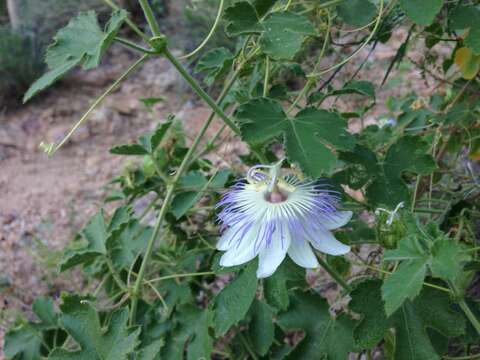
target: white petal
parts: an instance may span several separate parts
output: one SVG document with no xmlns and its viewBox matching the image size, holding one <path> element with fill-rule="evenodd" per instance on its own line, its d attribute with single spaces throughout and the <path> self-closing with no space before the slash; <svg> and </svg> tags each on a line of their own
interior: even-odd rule
<svg viewBox="0 0 480 360">
<path fill-rule="evenodd" d="M 293 261 L 300 266 L 307 268 L 315 268 L 319 265 L 318 261 L 309 244 L 306 240 L 302 239 L 295 239 L 291 241 L 290 246 L 288 250 L 288 254 Z"/>
<path fill-rule="evenodd" d="M 353 214 L 352 211 L 339 211 L 335 213 L 323 218 L 320 222 L 320 224 L 324 227 L 329 230 L 332 230 L 343 226 L 349 222 L 350 221 Z"/>
<path fill-rule="evenodd" d="M 228 227 L 230 228 L 226 229 L 222 235 L 217 243 L 216 248 L 221 251 L 226 251 L 232 246 L 234 242 L 230 240 L 232 239 L 232 237 L 237 233 L 238 227 Z"/>
<path fill-rule="evenodd" d="M 256 273 L 258 278 L 263 278 L 271 276 L 282 262 L 286 255 L 288 249 L 290 245 L 290 237 L 285 226 L 283 233 L 283 242 L 282 239 L 282 233 L 278 228 L 272 236 L 272 240 L 269 246 L 265 246 L 259 253 L 259 266 Z"/>
<path fill-rule="evenodd" d="M 342 255 L 348 253 L 350 250 L 350 246 L 344 244 L 339 241 L 328 231 L 324 231 L 317 229 L 314 238 L 311 233 L 310 236 L 311 236 L 309 240 L 312 245 L 318 250 L 324 253 L 332 255 Z"/>
<path fill-rule="evenodd" d="M 233 241 L 227 252 L 223 254 L 220 260 L 220 265 L 222 266 L 229 267 L 239 265 L 247 262 L 251 260 L 259 253 L 260 247 L 255 245 L 255 241 L 257 234 L 259 226 L 253 226 L 239 243 L 237 240 Z"/>
</svg>

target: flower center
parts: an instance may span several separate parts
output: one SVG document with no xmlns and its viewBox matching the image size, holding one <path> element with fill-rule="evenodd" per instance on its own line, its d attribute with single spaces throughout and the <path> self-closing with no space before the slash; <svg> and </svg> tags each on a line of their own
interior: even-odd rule
<svg viewBox="0 0 480 360">
<path fill-rule="evenodd" d="M 265 194 L 265 199 L 267 202 L 274 203 L 279 203 L 283 202 L 287 200 L 287 195 L 283 193 L 279 190 L 278 189 L 274 189 L 274 190 Z"/>
</svg>

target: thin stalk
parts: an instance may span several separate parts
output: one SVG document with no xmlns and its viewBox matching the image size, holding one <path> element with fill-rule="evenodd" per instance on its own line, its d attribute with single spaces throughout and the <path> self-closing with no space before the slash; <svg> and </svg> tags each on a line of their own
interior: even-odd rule
<svg viewBox="0 0 480 360">
<path fill-rule="evenodd" d="M 300 92 L 291 105 L 287 110 L 287 114 L 291 112 L 297 105 L 300 100 L 305 96 L 316 83 L 316 77 L 312 76 L 307 79 L 307 82 L 304 87 Z M 330 36 L 331 24 L 331 20 L 330 11 L 327 14 L 327 28 L 321 50 L 316 62 L 313 72 L 315 72 L 317 68 L 320 64 L 324 56 L 329 40 Z"/>
<path fill-rule="evenodd" d="M 150 283 L 171 279 L 174 279 L 187 277 L 206 276 L 215 274 L 215 272 L 199 272 L 195 273 L 191 273 L 177 274 L 168 275 L 160 277 L 145 281 L 145 282 Z"/>
<path fill-rule="evenodd" d="M 220 22 L 223 11 L 225 0 L 220 0 L 220 2 L 217 13 L 216 18 L 212 27 L 208 34 L 199 46 L 191 52 L 189 54 L 179 57 L 179 59 L 186 59 L 193 56 L 199 52 L 208 42 L 211 38 L 215 32 Z"/>
<path fill-rule="evenodd" d="M 201 88 L 197 82 L 186 70 L 183 66 L 167 48 L 164 53 L 167 58 L 196 93 L 200 97 L 204 100 L 221 119 L 238 135 L 240 135 L 240 131 L 236 124 L 232 121 L 214 100 Z"/>
<path fill-rule="evenodd" d="M 459 305 L 479 335 L 480 335 L 480 323 L 473 312 L 472 312 L 470 308 L 463 298 L 459 300 Z"/>
<path fill-rule="evenodd" d="M 144 54 L 149 54 L 153 55 L 157 54 L 156 52 L 149 49 L 145 48 L 130 41 L 126 39 L 120 37 L 116 37 L 115 40 L 115 41 L 128 48 L 133 50 L 138 51 Z"/>
<path fill-rule="evenodd" d="M 143 280 L 148 262 L 153 252 L 154 246 L 157 238 L 159 234 L 171 200 L 173 198 L 175 187 L 175 182 L 167 187 L 167 192 L 163 203 L 155 223 L 153 233 L 148 242 L 144 257 L 142 261 L 138 276 L 134 285 L 132 293 L 132 297 L 130 313 L 130 323 L 132 326 L 135 322 L 135 319 L 138 302 L 138 299 L 140 295 L 140 291 Z M 180 172 L 176 173 L 179 174 Z"/>
<path fill-rule="evenodd" d="M 269 69 L 270 65 L 269 58 L 270 57 L 266 56 L 265 61 L 265 73 L 263 91 L 263 97 L 267 97 L 268 93 L 269 77 Z"/>
<path fill-rule="evenodd" d="M 134 23 L 127 17 L 125 20 L 125 21 L 130 28 L 146 42 L 148 43 L 149 39 L 147 35 L 146 35 L 137 27 L 135 23 Z M 116 10 L 120 10 L 120 7 L 110 0 L 103 0 L 105 3 L 113 9 Z"/>
<path fill-rule="evenodd" d="M 458 289 L 454 283 L 449 281 L 449 285 L 456 297 L 457 297 L 458 303 L 460 307 L 478 334 L 480 335 L 480 322 L 476 317 L 474 313 L 473 313 Z"/>
<path fill-rule="evenodd" d="M 393 272 L 381 269 L 374 266 L 369 265 L 363 262 L 362 264 L 358 264 L 356 265 L 364 266 L 369 269 L 373 270 L 386 275 L 391 275 Z M 423 285 L 432 288 L 451 294 L 453 294 L 453 292 L 449 289 L 448 288 L 433 284 L 427 282 L 423 282 Z"/>
<path fill-rule="evenodd" d="M 161 34 L 159 26 L 156 20 L 153 12 L 148 1 L 149 0 L 139 0 L 140 5 L 142 9 L 148 24 L 151 31 L 154 36 L 160 36 Z"/>
<path fill-rule="evenodd" d="M 160 195 L 156 195 L 155 197 L 144 210 L 140 215 L 138 218 L 139 221 L 143 219 L 150 211 L 154 206 L 156 202 L 160 199 Z M 135 237 L 136 239 L 136 236 Z"/>
<path fill-rule="evenodd" d="M 345 1 L 347 0 L 332 0 L 323 3 L 317 6 L 319 7 L 316 8 L 321 9 L 326 8 L 340 3 Z"/>
<path fill-rule="evenodd" d="M 322 257 L 317 256 L 319 262 L 321 266 L 333 279 L 337 281 L 337 282 L 345 291 L 349 292 L 353 291 L 351 287 L 340 274 L 339 274 L 325 261 L 321 258 Z"/>
<path fill-rule="evenodd" d="M 415 208 L 419 186 L 421 178 L 421 175 L 417 175 L 415 188 L 414 191 L 411 208 L 411 209 L 412 214 L 415 210 Z"/>
<path fill-rule="evenodd" d="M 384 4 L 384 0 L 380 0 L 380 5 L 379 11 L 374 27 L 364 43 L 349 56 L 340 62 L 328 68 L 319 71 L 315 76 L 320 76 L 342 66 L 348 62 L 360 52 L 365 47 L 366 47 L 375 34 L 379 27 L 381 18 L 383 13 Z M 333 0 L 329 2 L 323 4 L 322 3 L 323 7 L 327 7 L 327 4 L 332 3 L 339 3 L 345 0 Z"/>
<path fill-rule="evenodd" d="M 62 147 L 68 140 L 73 134 L 84 122 L 98 105 L 100 105 L 106 97 L 114 91 L 118 85 L 122 82 L 140 65 L 149 57 L 149 54 L 145 54 L 134 63 L 105 91 L 102 95 L 97 98 L 86 112 L 80 119 L 73 127 L 60 143 L 53 148 L 49 151 L 48 155 L 52 155 Z"/>
<path fill-rule="evenodd" d="M 128 292 L 127 286 L 126 285 L 119 276 L 115 270 L 113 264 L 111 260 L 108 256 L 105 256 L 105 260 L 110 273 L 115 282 L 119 287 L 119 288 L 125 292 Z"/>
<path fill-rule="evenodd" d="M 443 356 L 442 359 L 449 360 L 480 360 L 480 352 L 479 354 L 475 354 L 471 355 L 457 357 Z"/>
</svg>

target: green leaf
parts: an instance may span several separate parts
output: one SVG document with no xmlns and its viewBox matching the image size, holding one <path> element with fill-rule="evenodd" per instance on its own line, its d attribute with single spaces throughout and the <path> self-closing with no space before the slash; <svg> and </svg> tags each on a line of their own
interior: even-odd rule
<svg viewBox="0 0 480 360">
<path fill-rule="evenodd" d="M 118 155 L 144 155 L 153 154 L 160 144 L 172 124 L 172 121 L 168 121 L 157 126 L 155 130 L 139 137 L 136 144 L 116 145 L 110 149 L 110 153 Z"/>
<path fill-rule="evenodd" d="M 227 22 L 225 30 L 228 36 L 230 37 L 258 32 L 261 30 L 261 26 L 259 24 L 259 19 L 254 7 L 247 1 L 240 1 L 227 8 L 225 11 L 224 16 L 225 21 Z"/>
<path fill-rule="evenodd" d="M 349 1 L 340 3 L 337 7 L 338 14 L 343 21 L 348 24 L 357 27 L 361 27 L 369 24 L 376 14 L 377 10 L 376 6 L 368 0 L 349 0 Z"/>
<path fill-rule="evenodd" d="M 177 220 L 181 218 L 184 214 L 196 204 L 203 194 L 193 191 L 185 192 L 177 194 L 172 201 L 170 210 Z"/>
<path fill-rule="evenodd" d="M 147 97 L 145 98 L 141 98 L 139 99 L 147 109 L 151 110 L 157 103 L 164 102 L 166 99 L 162 97 Z"/>
<path fill-rule="evenodd" d="M 60 66 L 53 69 L 44 74 L 31 85 L 25 94 L 23 100 L 24 104 L 26 102 L 41 91 L 47 88 L 61 78 L 67 73 L 80 63 L 81 59 L 73 59 L 71 60 L 65 61 L 65 63 Z"/>
<path fill-rule="evenodd" d="M 243 319 L 247 313 L 255 297 L 257 285 L 256 270 L 257 265 L 255 261 L 251 261 L 244 270 L 215 297 L 214 302 L 214 325 L 216 336 L 222 336 L 234 325 Z"/>
<path fill-rule="evenodd" d="M 158 359 L 160 350 L 164 344 L 164 343 L 163 339 L 159 339 L 146 346 L 139 349 L 136 357 L 135 360 L 156 360 Z"/>
<path fill-rule="evenodd" d="M 209 333 L 209 329 L 213 324 L 213 313 L 209 310 L 197 310 L 197 315 L 192 319 L 190 317 L 184 325 L 193 330 L 193 339 L 189 343 L 187 349 L 187 360 L 207 359 L 211 358 L 211 354 L 213 350 L 213 339 Z"/>
<path fill-rule="evenodd" d="M 435 289 L 425 287 L 414 301 L 407 300 L 397 312 L 388 318 L 383 310 L 381 295 L 382 282 L 378 280 L 368 280 L 358 285 L 351 294 L 352 299 L 349 306 L 355 312 L 363 317 L 353 331 L 356 344 L 362 348 L 372 348 L 379 343 L 390 328 L 394 328 L 395 343 L 394 358 L 404 360 L 430 360 L 440 359 L 432 343 L 432 339 L 427 330 L 432 329 L 441 336 L 454 337 L 462 335 L 465 331 L 465 322 L 462 314 L 452 311 L 449 295 Z"/>
<path fill-rule="evenodd" d="M 314 27 L 306 17 L 296 14 L 288 12 L 275 12 L 267 17 L 262 23 L 264 30 L 259 40 L 260 46 L 263 52 L 272 58 L 278 60 L 292 60 L 301 47 L 306 37 L 316 35 L 316 31 Z"/>
<path fill-rule="evenodd" d="M 213 339 L 208 332 L 212 324 L 212 312 L 208 309 L 202 310 L 190 305 L 186 305 L 178 308 L 175 312 L 172 317 L 174 325 L 166 340 L 166 344 L 161 353 L 160 358 L 170 360 L 182 360 L 186 358 L 187 360 L 210 359 L 213 348 Z M 187 356 L 184 357 L 185 350 Z"/>
<path fill-rule="evenodd" d="M 403 172 L 408 171 L 422 175 L 427 175 L 434 171 L 436 167 L 434 160 L 429 153 L 429 145 L 423 141 L 420 137 L 404 136 L 389 148 L 377 177 L 367 189 L 367 198 L 374 204 L 378 205 L 383 204 L 393 208 L 402 201 L 408 204 L 411 198 L 410 192 L 402 178 Z"/>
<path fill-rule="evenodd" d="M 107 227 L 104 218 L 103 211 L 99 211 L 90 221 L 80 234 L 82 238 L 85 242 L 78 244 L 74 243 L 74 246 L 66 250 L 63 258 L 60 264 L 60 271 L 64 271 L 77 265 L 86 263 L 94 259 L 100 255 L 105 255 L 107 251 L 105 243 L 107 236 Z"/>
<path fill-rule="evenodd" d="M 426 274 L 426 263 L 427 259 L 422 260 L 413 260 L 401 263 L 396 271 L 386 279 L 382 287 L 382 295 L 385 302 L 385 308 L 387 315 L 391 315 L 393 313 L 403 304 L 406 299 L 413 299 L 420 293 Z"/>
<path fill-rule="evenodd" d="M 412 299 L 420 292 L 428 268 L 433 276 L 448 282 L 454 282 L 461 273 L 464 265 L 471 258 L 468 254 L 464 252 L 460 244 L 447 238 L 435 225 L 424 226 L 424 229 L 409 229 L 410 235 L 400 241 L 397 249 L 385 251 L 384 261 L 402 261 L 397 270 L 385 280 L 382 289 L 386 307 L 386 312 L 389 315 L 396 311 L 407 298 Z M 434 237 L 433 242 L 429 237 Z M 429 236 L 423 235 L 429 233 Z"/>
<path fill-rule="evenodd" d="M 53 299 L 49 298 L 39 297 L 33 302 L 32 309 L 35 315 L 39 318 L 40 322 L 37 327 L 43 330 L 49 330 L 54 329 L 58 327 L 58 314 L 55 312 Z"/>
<path fill-rule="evenodd" d="M 131 221 L 122 228 L 122 230 L 113 234 L 108 238 L 107 243 L 109 255 L 111 258 L 115 269 L 129 269 L 139 254 L 143 253 L 152 234 L 153 230 L 151 227 L 143 226 L 137 220 Z"/>
<path fill-rule="evenodd" d="M 6 333 L 4 341 L 4 354 L 9 359 L 36 360 L 41 358 L 41 354 L 42 340 L 35 329 L 28 325 L 24 325 L 19 327 L 11 329 Z"/>
<path fill-rule="evenodd" d="M 99 65 L 101 57 L 105 51 L 110 45 L 123 22 L 127 16 L 125 10 L 118 10 L 113 12 L 111 17 L 103 32 L 98 23 L 96 15 L 94 11 L 84 12 L 71 20 L 67 26 L 58 31 L 54 39 L 54 43 L 47 49 L 46 60 L 48 67 L 50 71 L 34 82 L 25 95 L 23 101 L 25 102 L 38 93 L 51 85 L 63 76 L 77 65 L 81 65 L 85 70 L 90 69 Z"/>
<path fill-rule="evenodd" d="M 334 319 L 330 316 L 329 306 L 325 299 L 321 298 L 318 294 L 308 293 L 301 293 L 292 297 L 290 307 L 288 311 L 280 315 L 278 323 L 284 330 L 301 330 L 305 333 L 304 337 L 285 359 L 314 359 L 327 358 L 330 360 L 344 360 L 348 358 L 348 353 L 354 350 L 353 331 L 354 321 L 345 315 L 341 315 Z"/>
<path fill-rule="evenodd" d="M 242 134 L 242 138 L 253 146 L 258 146 L 268 141 L 277 136 L 281 135 L 284 130 L 287 118 L 281 106 L 277 101 L 265 98 L 261 98 L 259 99 L 254 99 L 238 107 L 235 116 L 240 122 Z"/>
<path fill-rule="evenodd" d="M 274 334 L 273 311 L 266 303 L 260 300 L 255 300 L 250 310 L 252 317 L 252 319 L 249 325 L 249 332 L 254 350 L 261 356 L 265 356 L 273 342 L 274 338 Z"/>
<path fill-rule="evenodd" d="M 83 360 L 127 360 L 129 354 L 133 353 L 141 329 L 132 330 L 127 328 L 128 316 L 128 308 L 123 308 L 114 312 L 106 330 L 103 329 L 98 315 L 95 309 L 83 301 L 80 297 L 74 296 L 64 296 L 61 308 L 62 314 L 60 318 L 60 325 L 64 328 L 80 347 L 80 349 L 72 352 L 62 348 L 55 348 L 49 356 L 49 360 L 64 360 L 68 359 Z"/>
<path fill-rule="evenodd" d="M 126 145 L 117 145 L 113 147 L 110 149 L 110 153 L 118 155 L 147 155 L 148 153 L 144 148 L 142 145 L 137 144 L 133 144 L 129 145 L 125 144 Z"/>
<path fill-rule="evenodd" d="M 389 324 L 384 309 L 384 304 L 380 288 L 382 281 L 376 280 L 367 280 L 357 285 L 350 295 L 351 299 L 348 307 L 353 311 L 363 316 L 354 329 L 353 335 L 356 346 L 360 349 L 370 349 L 374 347 L 384 338 L 385 334 L 389 328 Z"/>
<path fill-rule="evenodd" d="M 355 139 L 346 129 L 346 122 L 337 114 L 323 110 L 319 110 L 312 108 L 308 108 L 299 112 L 293 120 L 286 122 L 287 126 L 285 134 L 286 151 L 288 156 L 292 161 L 297 162 L 306 173 L 314 177 L 319 177 L 325 173 L 330 173 L 336 164 L 337 160 L 335 154 L 329 149 L 333 148 L 337 150 L 352 150 L 355 146 Z"/>
<path fill-rule="evenodd" d="M 222 47 L 220 48 L 214 49 L 207 52 L 200 58 L 195 68 L 195 72 L 204 72 L 206 75 L 204 81 L 208 84 L 206 85 L 211 85 L 214 81 L 218 80 L 221 76 L 225 75 L 231 67 L 233 63 L 234 57 L 228 49 Z"/>
<path fill-rule="evenodd" d="M 432 248 L 432 257 L 430 267 L 433 276 L 447 281 L 454 282 L 457 277 L 462 272 L 463 266 L 469 259 L 469 257 L 459 243 L 453 240 L 447 239 L 443 239 L 435 242 Z"/>
<path fill-rule="evenodd" d="M 267 303 L 278 310 L 286 310 L 289 305 L 289 290 L 294 287 L 301 287 L 305 285 L 305 271 L 288 258 L 282 262 L 282 263 L 275 273 L 271 276 L 263 280 L 263 289 L 265 298 Z"/>
<path fill-rule="evenodd" d="M 38 322 L 28 323 L 23 323 L 16 327 L 11 329 L 6 333 L 4 341 L 4 353 L 8 359 L 31 360 L 36 360 L 49 353 L 43 344 L 51 345 L 48 337 L 48 331 L 57 331 L 58 327 L 58 314 L 55 312 L 53 299 L 40 297 L 35 300 L 32 307 L 33 312 L 39 320 Z M 61 329 L 57 336 L 58 343 L 61 343 L 64 339 Z"/>
<path fill-rule="evenodd" d="M 339 183 L 348 185 L 352 189 L 356 190 L 360 189 L 373 179 L 379 171 L 379 167 L 377 158 L 374 152 L 373 152 L 368 148 L 357 144 L 352 152 L 340 152 L 339 159 L 347 165 L 342 170 L 334 174 L 333 179 Z"/>
<path fill-rule="evenodd" d="M 278 1 L 279 0 L 253 0 L 253 4 L 257 13 L 259 17 L 263 17 Z"/>
<path fill-rule="evenodd" d="M 417 24 L 426 26 L 431 24 L 436 16 L 440 11 L 443 5 L 443 0 L 425 0 L 421 1 L 415 0 L 400 0 L 400 5 L 406 14 L 411 20 Z"/>
<path fill-rule="evenodd" d="M 480 10 L 476 6 L 472 5 L 461 5 L 459 6 L 455 6 L 450 14 L 449 13 L 448 19 L 450 23 L 450 28 L 453 30 L 463 30 L 472 27 L 476 26 L 480 20 Z"/>
<path fill-rule="evenodd" d="M 427 251 L 421 247 L 418 239 L 414 234 L 400 241 L 398 249 L 385 251 L 384 260 L 391 261 L 404 260 L 395 272 L 386 279 L 382 287 L 382 296 L 385 303 L 385 309 L 388 316 L 394 313 L 403 303 L 407 299 L 414 299 L 419 293 L 422 288 L 427 269 L 427 265 L 429 258 Z"/>
<path fill-rule="evenodd" d="M 237 109 L 236 116 L 240 121 L 243 139 L 253 145 L 260 145 L 284 133 L 287 156 L 290 160 L 299 164 L 306 173 L 314 177 L 318 177 L 331 171 L 337 160 L 331 149 L 342 150 L 352 150 L 355 145 L 355 139 L 346 129 L 346 123 L 338 114 L 312 108 L 308 108 L 301 111 L 292 119 L 287 118 L 280 105 L 274 100 L 263 98 L 251 100 Z"/>
<path fill-rule="evenodd" d="M 480 55 L 480 27 L 477 22 L 477 27 L 471 27 L 467 36 L 464 41 L 465 46 L 472 50 L 472 51 L 476 56 Z"/>
<path fill-rule="evenodd" d="M 208 182 L 205 176 L 200 171 L 191 171 L 180 179 L 180 187 L 187 189 L 193 189 L 194 191 L 181 192 L 174 197 L 170 210 L 175 217 L 179 219 L 200 200 L 203 195 L 202 190 L 212 190 L 223 188 L 230 175 L 230 170 L 221 170 L 210 180 L 206 189 L 205 188 Z"/>
</svg>

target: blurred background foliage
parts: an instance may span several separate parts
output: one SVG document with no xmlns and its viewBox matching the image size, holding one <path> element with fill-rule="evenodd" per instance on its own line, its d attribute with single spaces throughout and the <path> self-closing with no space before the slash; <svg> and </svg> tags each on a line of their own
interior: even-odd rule
<svg viewBox="0 0 480 360">
<path fill-rule="evenodd" d="M 108 16 L 110 9 L 100 0 L 9 0 L 0 2 L 0 103 L 2 108 L 18 105 L 23 94 L 33 81 L 41 75 L 44 70 L 44 54 L 55 33 L 80 11 L 95 9 L 100 15 L 100 20 Z M 197 46 L 208 32 L 215 18 L 218 8 L 218 0 L 152 0 L 151 4 L 161 25 L 162 29 L 169 37 L 176 48 L 186 52 L 190 51 Z M 117 4 L 127 9 L 137 23 L 143 21 L 143 16 L 137 0 L 117 0 Z M 218 30 L 210 42 L 212 47 L 224 46 L 228 47 L 232 46 L 223 32 Z M 9 11 L 7 2 L 14 8 Z"/>
</svg>

